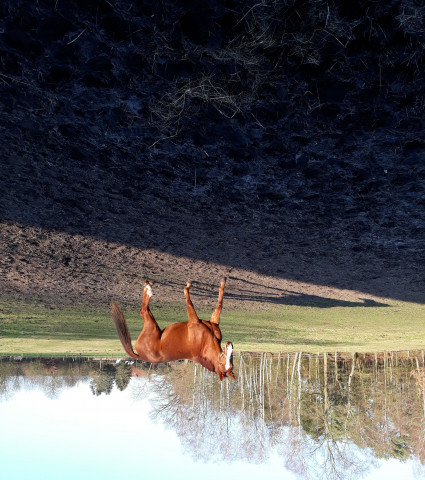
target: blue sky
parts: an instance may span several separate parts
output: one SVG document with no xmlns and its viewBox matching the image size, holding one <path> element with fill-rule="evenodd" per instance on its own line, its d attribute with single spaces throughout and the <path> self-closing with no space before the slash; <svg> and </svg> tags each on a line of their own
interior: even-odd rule
<svg viewBox="0 0 425 480">
<path fill-rule="evenodd" d="M 151 408 L 149 400 L 133 400 L 131 386 L 123 392 L 114 389 L 110 395 L 94 396 L 85 382 L 66 390 L 55 399 L 49 399 L 42 392 L 35 390 L 20 390 L 11 399 L 0 401 L 0 478 L 7 480 L 69 480 L 100 479 L 104 480 L 130 478 L 186 480 L 197 478 L 208 480 L 220 477 L 258 480 L 262 478 L 291 480 L 297 477 L 285 468 L 282 459 L 272 451 L 266 463 L 258 465 L 241 462 L 231 462 L 205 463 L 195 460 L 193 456 L 183 452 L 178 436 L 174 431 L 164 428 L 160 422 L 153 423 L 148 415 Z M 364 478 L 369 480 L 377 478 L 404 480 L 414 477 L 412 471 L 413 462 L 400 463 L 395 461 L 376 462 L 376 466 Z M 145 378 L 131 381 L 145 382 Z"/>
</svg>

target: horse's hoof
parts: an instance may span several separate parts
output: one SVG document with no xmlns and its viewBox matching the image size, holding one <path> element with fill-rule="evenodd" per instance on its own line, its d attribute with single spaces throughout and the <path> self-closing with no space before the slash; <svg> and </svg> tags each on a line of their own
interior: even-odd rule
<svg viewBox="0 0 425 480">
<path fill-rule="evenodd" d="M 152 287 L 151 289 L 152 282 L 146 281 L 145 282 L 144 291 L 145 289 L 147 294 L 150 298 L 152 295 Z"/>
<path fill-rule="evenodd" d="M 226 283 L 227 278 L 225 277 L 224 276 L 221 280 L 221 281 L 220 285 L 224 287 Z"/>
<path fill-rule="evenodd" d="M 192 286 L 192 282 L 188 281 L 185 288 L 190 288 Z"/>
</svg>

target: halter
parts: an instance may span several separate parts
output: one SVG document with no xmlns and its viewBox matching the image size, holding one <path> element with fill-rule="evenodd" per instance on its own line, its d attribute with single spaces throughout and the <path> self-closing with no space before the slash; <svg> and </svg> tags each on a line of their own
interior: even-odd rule
<svg viewBox="0 0 425 480">
<path fill-rule="evenodd" d="M 220 368 L 223 364 L 221 360 L 221 357 L 224 356 L 227 361 L 227 358 L 225 354 L 223 353 L 225 352 L 221 352 L 218 357 L 218 365 Z M 225 361 L 224 364 L 226 363 Z"/>
</svg>

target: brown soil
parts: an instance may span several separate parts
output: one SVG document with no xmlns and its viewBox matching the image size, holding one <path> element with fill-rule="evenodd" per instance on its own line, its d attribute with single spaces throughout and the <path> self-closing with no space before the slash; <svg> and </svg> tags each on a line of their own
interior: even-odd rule
<svg viewBox="0 0 425 480">
<path fill-rule="evenodd" d="M 384 298 L 366 292 L 332 287 L 320 283 L 322 276 L 315 279 L 313 274 L 309 283 L 267 275 L 241 268 L 169 254 L 155 249 L 145 249 L 78 235 L 13 224 L 3 223 L 1 227 L 1 242 L 3 254 L 0 260 L 0 290 L 4 296 L 27 300 L 35 297 L 53 305 L 87 305 L 108 309 L 112 298 L 134 308 L 140 300 L 144 278 L 155 280 L 155 297 L 163 303 L 183 304 L 183 288 L 187 280 L 192 280 L 194 285 L 192 292 L 197 305 L 210 305 L 216 297 L 220 278 L 226 276 L 228 280 L 226 291 L 226 307 L 246 310 L 255 309 L 267 309 L 274 305 L 297 305 L 321 307 L 379 305 Z M 373 283 L 373 291 L 394 292 L 394 297 L 419 296 L 421 292 L 417 290 L 407 292 L 400 289 L 400 282 L 376 271 Z M 365 282 L 366 290 L 371 288 L 371 280 Z M 289 267 L 295 268 L 295 259 Z M 360 271 L 366 277 L 367 269 Z M 333 271 L 333 265 L 329 264 L 329 271 Z"/>
<path fill-rule="evenodd" d="M 54 2 L 24 0 L 0 4 L 0 293 L 16 297 L 41 296 L 53 302 L 107 305 L 112 298 L 138 302 L 143 277 L 157 280 L 156 294 L 164 301 L 180 301 L 185 280 L 197 281 L 193 292 L 201 302 L 214 294 L 221 276 L 228 276 L 227 302 L 239 308 L 264 308 L 278 304 L 331 306 L 361 304 L 379 298 L 425 302 L 425 186 L 424 143 L 425 94 L 422 16 L 411 13 L 412 3 L 405 0 L 391 2 L 329 3 L 325 17 L 318 2 L 211 2 L 102 0 Z"/>
</svg>

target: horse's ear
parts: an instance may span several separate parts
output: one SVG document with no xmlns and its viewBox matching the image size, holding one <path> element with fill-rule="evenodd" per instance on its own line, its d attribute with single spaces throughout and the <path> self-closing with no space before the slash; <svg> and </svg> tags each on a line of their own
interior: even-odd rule
<svg viewBox="0 0 425 480">
<path fill-rule="evenodd" d="M 228 375 L 230 377 L 235 381 L 236 380 L 235 376 L 233 372 L 229 372 Z"/>
<path fill-rule="evenodd" d="M 221 371 L 217 374 L 219 374 L 220 381 L 224 380 L 223 379 L 223 374 Z"/>
</svg>

